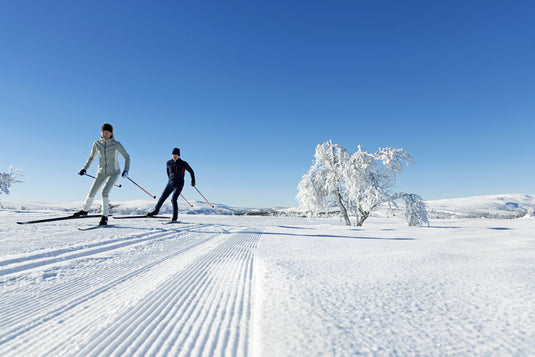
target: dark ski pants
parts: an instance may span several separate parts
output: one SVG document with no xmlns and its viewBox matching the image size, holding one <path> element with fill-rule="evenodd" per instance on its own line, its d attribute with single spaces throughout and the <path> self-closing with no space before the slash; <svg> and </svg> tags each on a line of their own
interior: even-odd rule
<svg viewBox="0 0 535 357">
<path fill-rule="evenodd" d="M 168 183 L 161 195 L 155 207 L 155 211 L 158 212 L 165 201 L 172 192 L 173 194 L 171 199 L 173 210 L 173 219 L 176 219 L 178 214 L 178 204 L 177 200 L 183 188 L 184 183 L 177 185 L 179 186 L 174 186 L 173 183 Z"/>
</svg>

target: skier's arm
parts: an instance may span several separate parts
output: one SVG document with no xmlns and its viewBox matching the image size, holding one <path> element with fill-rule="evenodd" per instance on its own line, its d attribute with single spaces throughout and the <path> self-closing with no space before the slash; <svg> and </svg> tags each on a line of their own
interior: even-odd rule
<svg viewBox="0 0 535 357">
<path fill-rule="evenodd" d="M 193 169 L 188 165 L 190 164 L 186 164 L 186 170 L 190 173 L 191 177 L 191 185 L 194 187 L 196 183 L 195 177 Z"/>
<path fill-rule="evenodd" d="M 96 156 L 96 142 L 95 142 L 92 147 L 89 157 L 87 161 L 83 167 L 82 170 L 86 171 L 91 165 L 93 162 Z"/>
<path fill-rule="evenodd" d="M 124 171 L 127 172 L 129 171 L 130 162 L 130 158 L 129 155 L 122 145 L 123 144 L 117 143 L 119 144 L 117 148 L 118 152 L 122 155 L 125 161 L 125 164 Z"/>
</svg>

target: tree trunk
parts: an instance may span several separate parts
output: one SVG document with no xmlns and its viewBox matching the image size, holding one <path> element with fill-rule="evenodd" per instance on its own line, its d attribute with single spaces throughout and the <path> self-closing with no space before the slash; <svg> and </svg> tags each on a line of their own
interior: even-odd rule
<svg viewBox="0 0 535 357">
<path fill-rule="evenodd" d="M 365 220 L 370 216 L 371 210 L 367 211 L 364 211 L 361 207 L 360 209 L 360 204 L 358 207 L 359 215 L 357 221 L 357 226 L 360 227 L 361 227 Z"/>
<path fill-rule="evenodd" d="M 371 212 L 365 211 L 359 208 L 358 210 L 360 214 L 359 215 L 357 223 L 357 226 L 362 226 L 364 221 L 368 218 Z"/>
<path fill-rule="evenodd" d="M 346 225 L 351 226 L 351 223 L 347 213 L 347 209 L 345 207 L 342 202 L 342 199 L 340 193 L 337 193 L 336 196 L 338 206 L 340 207 L 341 213 L 345 221 Z"/>
</svg>

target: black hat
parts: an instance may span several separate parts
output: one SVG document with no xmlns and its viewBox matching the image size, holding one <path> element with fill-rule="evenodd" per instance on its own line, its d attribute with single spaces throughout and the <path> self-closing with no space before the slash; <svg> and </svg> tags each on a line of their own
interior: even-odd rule
<svg viewBox="0 0 535 357">
<path fill-rule="evenodd" d="M 113 133 L 113 128 L 111 124 L 108 124 L 106 123 L 102 125 L 101 131 L 108 131 L 112 133 Z"/>
<path fill-rule="evenodd" d="M 172 151 L 173 156 L 174 155 L 176 155 L 180 156 L 180 149 L 178 148 L 174 148 Z"/>
</svg>

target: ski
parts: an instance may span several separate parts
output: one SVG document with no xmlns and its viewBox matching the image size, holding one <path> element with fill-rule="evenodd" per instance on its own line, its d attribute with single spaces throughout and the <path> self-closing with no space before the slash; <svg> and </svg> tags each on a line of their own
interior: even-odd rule
<svg viewBox="0 0 535 357">
<path fill-rule="evenodd" d="M 83 227 L 78 227 L 78 230 L 82 231 L 86 231 L 95 229 L 100 228 L 114 227 L 114 225 L 95 225 L 97 226 L 92 226 L 81 228 Z"/>
<path fill-rule="evenodd" d="M 112 217 L 115 219 L 127 219 L 146 218 L 157 218 L 168 219 L 172 217 L 164 216 L 157 216 L 139 215 L 132 215 L 130 216 L 124 216 Z"/>
<path fill-rule="evenodd" d="M 16 222 L 18 224 L 29 224 L 40 223 L 56 221 L 67 220 L 71 219 L 88 218 L 92 218 L 101 217 L 100 215 L 96 215 L 76 216 L 71 215 L 69 216 L 59 217 L 44 219 L 34 220 L 30 221 Z"/>
<path fill-rule="evenodd" d="M 174 224 L 178 224 L 182 222 L 178 221 L 166 221 L 168 222 L 163 222 L 162 225 Z"/>
</svg>

